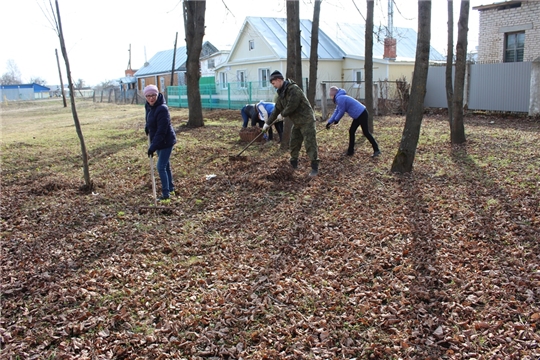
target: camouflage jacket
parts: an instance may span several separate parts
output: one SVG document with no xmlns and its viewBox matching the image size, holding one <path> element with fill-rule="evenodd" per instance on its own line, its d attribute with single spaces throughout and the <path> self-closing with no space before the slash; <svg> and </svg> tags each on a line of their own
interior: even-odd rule
<svg viewBox="0 0 540 360">
<path fill-rule="evenodd" d="M 291 120 L 294 125 L 301 125 L 316 121 L 315 120 L 315 114 L 307 98 L 302 90 L 293 80 L 287 79 L 283 84 L 281 88 L 277 90 L 277 96 L 274 110 L 267 121 L 269 125 L 273 124 L 279 114 Z"/>
</svg>

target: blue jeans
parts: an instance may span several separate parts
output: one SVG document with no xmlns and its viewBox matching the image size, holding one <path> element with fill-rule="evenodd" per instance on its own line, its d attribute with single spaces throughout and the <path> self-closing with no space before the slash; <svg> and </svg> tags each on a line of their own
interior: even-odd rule
<svg viewBox="0 0 540 360">
<path fill-rule="evenodd" d="M 170 192 L 174 190 L 174 186 L 172 173 L 170 163 L 170 157 L 172 152 L 173 146 L 168 148 L 162 149 L 156 151 L 158 156 L 157 166 L 157 170 L 160 177 L 162 188 L 162 197 L 166 198 L 170 197 Z"/>
<path fill-rule="evenodd" d="M 245 128 L 247 127 L 249 122 L 250 116 L 247 111 L 247 106 L 244 106 L 241 110 L 241 114 L 243 121 L 242 127 Z"/>
<path fill-rule="evenodd" d="M 258 113 L 253 105 L 248 104 L 244 106 L 241 110 L 241 115 L 243 120 L 243 124 L 242 127 L 245 128 L 248 126 L 250 118 L 251 120 L 251 126 L 255 126 L 257 124 L 258 118 Z"/>
</svg>

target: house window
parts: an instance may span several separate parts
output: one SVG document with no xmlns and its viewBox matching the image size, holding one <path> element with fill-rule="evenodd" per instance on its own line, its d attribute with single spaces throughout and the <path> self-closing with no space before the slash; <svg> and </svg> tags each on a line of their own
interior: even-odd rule
<svg viewBox="0 0 540 360">
<path fill-rule="evenodd" d="M 249 40 L 248 43 L 248 49 L 249 51 L 254 50 L 254 40 Z"/>
<path fill-rule="evenodd" d="M 160 92 L 164 92 L 165 86 L 165 79 L 164 77 L 160 77 Z"/>
<path fill-rule="evenodd" d="M 185 76 L 186 73 L 184 72 L 178 72 L 177 75 L 177 85 L 180 86 L 186 85 Z"/>
<path fill-rule="evenodd" d="M 227 90 L 226 89 L 228 88 L 227 77 L 227 73 L 225 72 L 220 72 L 219 75 L 219 80 L 221 89 Z"/>
<path fill-rule="evenodd" d="M 515 33 L 507 33 L 505 36 L 505 49 L 504 62 L 523 62 L 525 42 L 525 32 L 519 32 Z"/>
<path fill-rule="evenodd" d="M 353 77 L 355 84 L 354 82 L 354 87 L 357 88 L 361 87 L 362 79 L 362 74 L 360 70 L 353 70 Z"/>
<path fill-rule="evenodd" d="M 146 85 L 145 84 L 145 79 L 141 79 L 141 90 L 145 90 L 144 89 Z"/>
<path fill-rule="evenodd" d="M 270 75 L 270 69 L 259 69 L 259 79 L 260 87 L 263 88 L 268 88 L 270 85 L 269 81 Z"/>
<path fill-rule="evenodd" d="M 237 72 L 238 88 L 245 89 L 243 88 L 247 88 L 246 75 L 245 71 L 241 70 Z"/>
<path fill-rule="evenodd" d="M 215 59 L 209 59 L 208 62 L 208 68 L 211 69 L 215 68 Z"/>
</svg>

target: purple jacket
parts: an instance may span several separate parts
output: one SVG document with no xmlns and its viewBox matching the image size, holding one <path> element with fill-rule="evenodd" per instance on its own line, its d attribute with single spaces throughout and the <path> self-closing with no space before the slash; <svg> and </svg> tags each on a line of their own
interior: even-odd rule
<svg viewBox="0 0 540 360">
<path fill-rule="evenodd" d="M 361 103 L 355 99 L 347 95 L 345 89 L 339 89 L 334 97 L 334 103 L 337 105 L 330 119 L 328 120 L 328 124 L 337 123 L 339 122 L 345 113 L 347 113 L 354 119 L 358 118 L 365 110 L 367 108 Z"/>
</svg>

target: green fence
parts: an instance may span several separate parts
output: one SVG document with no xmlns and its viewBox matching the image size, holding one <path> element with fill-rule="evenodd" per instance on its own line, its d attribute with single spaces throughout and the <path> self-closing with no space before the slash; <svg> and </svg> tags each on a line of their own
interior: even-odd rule
<svg viewBox="0 0 540 360">
<path fill-rule="evenodd" d="M 245 104 L 256 103 L 261 100 L 266 101 L 273 101 L 276 92 L 269 82 L 260 82 L 234 82 L 225 84 L 200 83 L 200 90 L 203 109 L 241 109 Z M 187 98 L 187 86 L 169 86 L 167 89 L 167 104 L 171 107 L 188 107 Z"/>
</svg>

